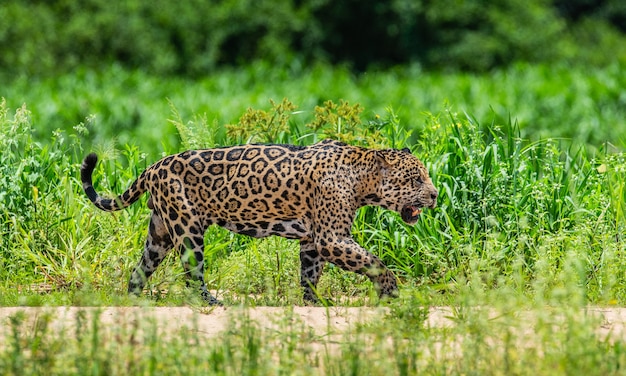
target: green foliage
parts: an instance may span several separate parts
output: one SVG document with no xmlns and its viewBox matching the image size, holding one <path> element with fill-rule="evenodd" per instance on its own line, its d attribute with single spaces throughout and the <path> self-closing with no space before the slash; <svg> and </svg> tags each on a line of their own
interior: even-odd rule
<svg viewBox="0 0 626 376">
<path fill-rule="evenodd" d="M 82 123 L 75 127 L 75 134 L 67 139 L 63 132 L 56 131 L 47 144 L 33 142 L 31 114 L 24 105 L 11 116 L 4 100 L 0 103 L 0 144 L 5 152 L 0 155 L 0 231 L 2 238 L 0 245 L 0 261 L 2 265 L 0 280 L 14 285 L 18 283 L 22 289 L 27 290 L 35 283 L 45 282 L 49 288 L 92 288 L 91 284 L 100 285 L 103 273 L 114 275 L 120 273 L 115 259 L 120 260 L 122 256 L 110 254 L 112 247 L 138 247 L 130 244 L 136 239 L 125 236 L 134 231 L 134 226 L 126 227 L 130 232 L 118 232 L 110 224 L 104 225 L 90 215 L 91 208 L 85 200 L 77 174 L 83 151 L 77 136 L 87 130 Z M 125 170 L 122 174 L 109 170 L 114 188 L 124 178 L 122 185 L 129 184 L 128 175 L 138 173 L 136 168 Z M 135 166 L 140 168 L 141 164 L 135 154 Z M 108 249 L 97 248 L 108 242 Z M 127 152 L 126 157 L 132 160 L 133 154 Z M 117 239 L 117 244 L 110 244 L 111 239 Z M 138 211 L 130 209 L 130 216 Z M 114 169 L 120 170 L 119 163 Z M 108 241 L 106 235 L 112 236 Z"/>
<path fill-rule="evenodd" d="M 290 133 L 289 124 L 290 117 L 296 106 L 285 98 L 280 104 L 270 100 L 272 107 L 271 111 L 258 110 L 250 108 L 244 113 L 237 124 L 226 125 L 227 131 L 227 136 L 238 143 L 249 143 L 253 142 L 270 143 L 285 143 L 290 138 L 286 135 Z"/>
<path fill-rule="evenodd" d="M 292 116 L 298 114 L 294 111 L 297 107 L 286 98 L 280 104 L 270 100 L 272 108 L 268 111 L 249 108 L 236 124 L 226 125 L 228 137 L 238 143 L 248 143 L 252 142 L 306 144 L 312 143 L 329 138 L 352 144 L 357 144 L 367 146 L 384 146 L 385 144 L 381 131 L 389 122 L 380 121 L 380 117 L 367 123 L 362 123 L 359 116 L 363 110 L 360 104 L 351 105 L 342 99 L 338 105 L 331 100 L 324 102 L 322 106 L 316 106 L 313 112 L 314 118 L 309 122 L 301 126 L 291 120 Z M 187 129 L 182 133 L 189 133 Z"/>
<path fill-rule="evenodd" d="M 438 40 L 448 46 L 447 48 L 433 49 L 429 57 L 432 63 L 441 65 L 448 61 L 450 65 L 475 70 L 484 70 L 518 61 L 552 61 L 561 56 L 559 49 L 564 40 L 562 37 L 565 29 L 565 23 L 557 15 L 553 8 L 547 5 L 545 0 L 529 1 L 514 1 L 494 2 L 489 5 L 476 1 L 459 2 L 454 0 L 438 2 L 438 6 L 429 8 L 426 12 L 427 22 L 432 25 L 446 25 L 445 29 L 433 27 Z M 539 28 L 542 33 L 536 33 Z"/>
<path fill-rule="evenodd" d="M 225 291 L 225 297 L 237 301 L 242 297 L 247 304 L 267 305 L 285 305 L 301 303 L 301 294 L 295 294 L 299 289 L 299 265 L 298 248 L 296 242 L 289 242 L 283 239 L 272 238 L 249 244 L 244 251 L 234 252 L 228 257 L 217 261 L 217 269 L 221 276 L 220 285 Z"/>
<path fill-rule="evenodd" d="M 368 67 L 415 63 L 434 69 L 464 69 L 484 71 L 518 62 L 548 62 L 561 61 L 607 65 L 617 60 L 624 63 L 624 8 L 618 0 L 598 2 L 572 2 L 538 0 L 472 1 L 377 0 L 357 1 L 302 0 L 245 0 L 172 2 L 165 0 L 144 1 L 134 0 L 112 4 L 105 0 L 69 0 L 37 1 L 7 0 L 0 3 L 0 19 L 13 21 L 0 24 L 0 66 L 5 74 L 30 76 L 37 75 L 53 76 L 86 65 L 97 69 L 115 64 L 144 70 L 153 74 L 200 77 L 220 66 L 230 66 L 260 60 L 284 67 L 310 66 L 310 62 L 322 59 L 333 63 L 344 62 L 360 70 Z"/>
<path fill-rule="evenodd" d="M 231 144 L 238 141 L 228 137 L 222 124 L 236 124 L 248 107 L 270 112 L 267 100 L 288 97 L 299 109 L 290 114 L 289 133 L 280 136 L 283 142 L 288 135 L 294 143 L 312 142 L 312 132 L 303 126 L 314 121 L 316 105 L 323 109 L 328 99 L 340 107 L 342 98 L 352 106 L 358 103 L 363 110 L 358 116 L 369 130 L 360 130 L 372 137 L 387 113 L 386 103 L 393 104 L 395 117 L 411 134 L 409 142 L 415 145 L 421 133 L 427 131 L 427 117 L 423 112 L 437 113 L 444 103 L 453 103 L 456 110 L 470 112 L 480 124 L 506 124 L 510 118 L 517 121 L 521 137 L 529 140 L 570 138 L 594 151 L 607 141 L 619 148 L 626 146 L 626 98 L 623 92 L 626 82 L 622 64 L 600 69 L 565 66 L 519 65 L 485 74 L 450 74 L 426 73 L 415 66 L 355 75 L 344 69 L 321 65 L 301 71 L 285 71 L 259 62 L 240 70 L 224 70 L 197 81 L 178 78 L 163 79 L 115 66 L 100 72 L 81 69 L 74 73 L 51 79 L 22 78 L 9 81 L 2 88 L 9 108 L 17 108 L 26 102 L 32 111 L 33 141 L 46 144 L 58 128 L 66 134 L 74 134 L 73 125 L 86 121 L 87 132 L 77 135 L 85 149 L 136 146 L 151 160 L 180 150 L 182 145 L 195 148 Z M 345 129 L 346 118 L 331 127 L 329 121 L 324 127 L 329 131 L 334 129 L 333 137 Z M 185 132 L 176 124 L 189 126 Z M 368 142 L 365 138 L 354 141 Z"/>
<path fill-rule="evenodd" d="M 471 116 L 460 116 L 450 110 L 426 116 L 425 128 L 419 135 L 417 145 L 391 109 L 382 117 L 375 114 L 371 120 L 362 120 L 363 106 L 328 101 L 314 109 L 312 120 L 302 125 L 293 119 L 301 113 L 286 99 L 267 110 L 248 109 L 238 124 L 230 127 L 241 138 L 259 135 L 254 141 L 310 143 L 322 137 L 340 136 L 339 130 L 349 130 L 346 141 L 376 147 L 412 147 L 428 167 L 440 194 L 438 209 L 425 211 L 417 226 L 406 226 L 396 214 L 377 208 L 359 210 L 353 231 L 359 242 L 382 258 L 408 285 L 420 283 L 448 291 L 463 279 L 480 274 L 488 287 L 506 286 L 522 293 L 529 288 L 546 292 L 563 284 L 559 276 L 570 257 L 577 257 L 581 283 L 588 287 L 586 298 L 595 301 L 626 300 L 626 282 L 616 271 L 624 267 L 622 242 L 625 219 L 625 157 L 608 143 L 595 153 L 561 140 L 546 139 L 533 141 L 523 138 L 517 123 L 483 125 Z M 68 142 L 60 131 L 46 147 L 33 141 L 31 116 L 24 106 L 11 117 L 5 103 L 1 105 L 4 153 L 0 181 L 3 187 L 2 230 L 3 280 L 25 286 L 44 282 L 54 289 L 63 288 L 124 292 L 122 282 L 137 258 L 124 256 L 119 250 L 130 250 L 139 255 L 148 214 L 141 204 L 113 216 L 101 212 L 95 215 L 76 178 L 83 150 L 75 135 Z M 239 296 L 267 296 L 272 303 L 299 300 L 289 294 L 298 284 L 295 253 L 287 258 L 282 242 L 272 250 L 215 227 L 206 236 L 208 282 L 233 293 L 228 298 L 237 301 Z M 150 163 L 137 148 L 126 147 L 123 164 L 116 160 L 116 153 L 107 148 L 99 150 L 102 160 L 95 173 L 95 184 L 105 191 L 120 193 Z M 216 143 L 211 126 L 201 117 L 185 124 L 174 108 L 174 123 L 184 140 L 194 146 Z M 330 267 L 320 289 L 359 295 L 369 292 L 371 287 L 358 287 L 364 280 Z M 151 279 L 151 288 L 178 294 L 181 270 L 178 259 L 172 255 Z M 236 281 L 253 270 L 243 286 Z M 76 127 L 76 132 L 83 133 L 89 124 Z M 258 122 L 264 131 L 254 133 Z"/>
<path fill-rule="evenodd" d="M 70 0 L 47 1 L 5 1 L 0 6 L 1 18 L 15 20 L 0 26 L 0 46 L 7 52 L 0 61 L 0 65 L 15 73 L 36 74 L 52 74 L 82 65 L 99 66 L 116 62 L 132 67 L 139 67 L 153 73 L 199 75 L 212 69 L 219 64 L 231 64 L 260 58 L 281 62 L 291 53 L 291 42 L 302 37 L 311 22 L 306 19 L 306 6 L 297 7 L 292 1 L 231 1 L 209 2 L 196 0 L 176 3 L 162 0 L 150 2 L 135 0 L 112 4 L 103 0 L 74 1 Z"/>
<path fill-rule="evenodd" d="M 427 166 L 440 193 L 437 209 L 425 210 L 416 226 L 406 226 L 396 213 L 368 207 L 358 212 L 353 232 L 359 242 L 385 260 L 401 279 L 400 298 L 388 302 L 371 323 L 351 326 L 344 332 L 314 333 L 289 310 L 273 319 L 271 330 L 256 324 L 246 310 L 228 309 L 234 314 L 227 329 L 214 338 L 195 328 L 165 336 L 154 321 L 133 319 L 106 328 L 96 310 L 80 312 L 70 328 L 54 324 L 54 316 L 44 313 L 32 320 L 20 313 L 7 318 L 0 351 L 0 374 L 205 374 L 209 368 L 215 374 L 344 374 L 348 373 L 453 374 L 618 374 L 626 360 L 623 340 L 599 333 L 603 316 L 589 304 L 623 305 L 626 301 L 625 254 L 626 207 L 626 157 L 621 148 L 607 142 L 592 147 L 562 139 L 525 137 L 521 125 L 513 120 L 485 122 L 449 109 L 423 115 L 423 128 L 413 133 L 390 108 L 380 116 L 355 103 L 328 101 L 310 111 L 305 120 L 292 102 L 285 100 L 264 111 L 250 108 L 235 127 L 243 141 L 253 134 L 256 121 L 263 126 L 262 141 L 310 143 L 321 137 L 342 135 L 340 131 L 350 130 L 349 142 L 379 147 L 411 147 Z M 96 212 L 82 192 L 77 176 L 84 149 L 79 136 L 94 126 L 91 116 L 68 136 L 58 130 L 45 143 L 34 140 L 36 115 L 23 106 L 12 112 L 4 100 L 0 104 L 0 233 L 0 305 L 178 305 L 193 302 L 183 290 L 180 262 L 173 253 L 149 280 L 152 299 L 128 299 L 124 286 L 144 241 L 148 214 L 144 203 L 115 214 Z M 229 303 L 262 304 L 289 306 L 300 303 L 297 243 L 277 238 L 252 241 L 212 227 L 206 237 L 207 282 Z M 106 144 L 98 150 L 102 158 L 93 176 L 99 191 L 119 193 L 152 161 L 136 147 L 127 146 L 120 152 Z M 343 305 L 371 303 L 372 286 L 366 278 L 328 266 L 320 284 L 320 293 Z M 173 124 L 187 146 L 233 143 L 217 122 L 209 123 L 203 115 L 185 123 L 172 101 Z M 446 319 L 444 327 L 435 322 Z"/>
<path fill-rule="evenodd" d="M 256 320 L 250 309 L 231 307 L 226 328 L 218 334 L 206 333 L 199 324 L 179 322 L 175 325 L 152 318 L 149 311 L 127 310 L 118 313 L 89 308 L 78 310 L 67 325 L 61 325 L 53 311 L 44 310 L 34 318 L 21 310 L 7 318 L 0 356 L 0 370 L 5 375 L 82 375 L 171 374 L 204 375 L 208 372 L 220 375 L 264 375 L 287 374 L 302 375 L 389 374 L 410 375 L 472 374 L 497 375 L 567 375 L 582 372 L 587 375 L 618 375 L 626 358 L 623 339 L 603 335 L 596 330 L 603 325 L 601 311 L 575 306 L 542 306 L 503 299 L 499 301 L 487 296 L 488 306 L 460 303 L 452 309 L 423 307 L 419 298 L 405 300 L 403 306 L 393 306 L 389 312 L 402 313 L 400 317 L 380 311 L 364 324 L 354 324 L 362 317 L 351 317 L 340 308 L 331 311 L 336 317 L 352 322 L 349 327 L 337 332 L 330 323 L 326 329 L 308 327 L 300 315 L 289 309 L 269 317 L 269 325 Z M 466 293 L 470 301 L 477 297 L 470 292 Z M 195 318 L 212 319 L 197 314 Z"/>
<path fill-rule="evenodd" d="M 379 146 L 383 144 L 382 136 L 376 127 L 377 123 L 371 122 L 366 124 L 361 122 L 360 115 L 364 108 L 359 104 L 352 105 L 341 99 L 339 105 L 330 100 L 324 102 L 323 106 L 316 106 L 314 110 L 314 119 L 309 123 L 304 125 L 313 135 L 313 141 L 329 138 L 352 144 L 358 144 L 366 146 Z"/>
<path fill-rule="evenodd" d="M 75 182 L 71 177 L 71 159 L 80 149 L 70 150 L 61 133 L 55 132 L 50 143 L 45 146 L 32 141 L 31 113 L 23 106 L 11 117 L 4 98 L 0 104 L 0 147 L 3 151 L 0 158 L 0 232 L 3 239 L 0 254 L 3 265 L 1 274 L 3 278 L 32 269 L 30 258 L 55 259 L 58 255 L 54 250 L 68 245 L 65 231 L 73 228 L 72 224 L 67 223 L 72 217 L 72 211 L 64 211 L 53 204 L 59 200 L 71 200 Z M 45 274 L 45 270 L 37 270 Z"/>
<path fill-rule="evenodd" d="M 560 284 L 550 278 L 543 280 L 546 269 L 556 278 L 568 254 L 585 261 L 580 266 L 581 277 L 589 288 L 589 299 L 610 299 L 613 294 L 621 295 L 621 283 L 612 277 L 612 267 L 606 260 L 607 255 L 622 254 L 621 246 L 610 239 L 621 238 L 624 224 L 623 201 L 623 184 L 616 181 L 626 178 L 623 153 L 604 151 L 591 158 L 581 149 L 550 139 L 532 142 L 520 138 L 518 128 L 512 123 L 502 126 L 481 126 L 474 119 L 447 112 L 429 118 L 429 131 L 422 135 L 420 154 L 427 163 L 440 194 L 438 209 L 424 213 L 417 226 L 407 226 L 398 218 L 383 214 L 360 218 L 356 225 L 356 233 L 363 243 L 412 280 L 416 278 L 443 288 L 463 276 L 478 273 L 484 276 L 487 286 L 508 285 L 524 292 L 530 281 L 542 280 L 552 286 Z"/>
</svg>

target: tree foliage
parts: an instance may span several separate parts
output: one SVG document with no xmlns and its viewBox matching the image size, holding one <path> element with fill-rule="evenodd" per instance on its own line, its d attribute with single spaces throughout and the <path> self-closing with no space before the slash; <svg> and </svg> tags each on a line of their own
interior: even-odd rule
<svg viewBox="0 0 626 376">
<path fill-rule="evenodd" d="M 168 0 L 111 2 L 107 0 L 5 0 L 0 5 L 0 67 L 5 73 L 48 74 L 69 70 L 81 65 L 97 66 L 114 62 L 160 74 L 202 75 L 218 66 L 237 64 L 259 59 L 287 66 L 318 59 L 347 64 L 358 69 L 416 62 L 430 68 L 484 70 L 518 61 L 549 61 L 560 59 L 605 64 L 615 60 L 626 61 L 624 28 L 626 15 L 626 7 L 621 0 L 588 1 L 536 0 L 390 0 L 227 0 L 213 1 L 193 0 L 177 2 Z"/>
</svg>

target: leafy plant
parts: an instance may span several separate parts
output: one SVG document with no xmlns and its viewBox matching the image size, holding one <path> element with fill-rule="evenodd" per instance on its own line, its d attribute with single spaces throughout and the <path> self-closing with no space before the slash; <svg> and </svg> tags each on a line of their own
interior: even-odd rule
<svg viewBox="0 0 626 376">
<path fill-rule="evenodd" d="M 232 124 L 226 125 L 227 132 L 227 136 L 238 143 L 249 143 L 253 142 L 276 143 L 286 142 L 291 138 L 287 136 L 290 133 L 289 122 L 291 116 L 296 107 L 295 105 L 285 98 L 280 103 L 270 100 L 272 108 L 270 111 L 258 110 L 250 108 L 244 113 L 237 124 Z"/>
</svg>

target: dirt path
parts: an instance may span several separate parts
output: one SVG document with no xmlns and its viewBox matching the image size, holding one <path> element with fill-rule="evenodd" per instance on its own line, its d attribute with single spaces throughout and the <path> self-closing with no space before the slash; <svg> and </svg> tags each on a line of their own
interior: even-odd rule
<svg viewBox="0 0 626 376">
<path fill-rule="evenodd" d="M 74 330 L 79 312 L 87 312 L 87 323 L 97 313 L 103 327 L 123 326 L 133 327 L 141 320 L 153 320 L 160 331 L 178 334 L 182 329 L 192 329 L 202 336 L 213 337 L 226 330 L 234 317 L 245 317 L 267 329 L 278 328 L 281 324 L 280 320 L 288 316 L 284 307 L 258 307 L 245 309 L 238 307 L 219 307 L 207 309 L 195 310 L 188 307 L 24 307 L 6 307 L 0 309 L 0 340 L 8 334 L 10 317 L 24 313 L 24 328 L 33 328 L 44 316 L 49 316 L 49 327 L 58 330 Z M 293 318 L 312 329 L 318 335 L 341 332 L 358 323 L 368 321 L 385 314 L 384 308 L 333 307 L 328 309 L 320 307 L 293 307 Z"/>
<path fill-rule="evenodd" d="M 98 312 L 101 324 L 106 327 L 124 326 L 131 327 L 137 325 L 139 320 L 154 320 L 160 330 L 171 333 L 178 333 L 185 328 L 195 330 L 202 336 L 210 337 L 219 335 L 222 331 L 226 330 L 233 317 L 245 317 L 257 323 L 262 327 L 268 329 L 278 328 L 286 317 L 310 328 L 318 335 L 344 332 L 356 324 L 370 321 L 385 315 L 387 309 L 374 307 L 293 307 L 293 316 L 287 315 L 288 310 L 283 307 L 257 307 L 253 308 L 223 307 L 209 309 L 195 310 L 188 307 L 102 307 L 98 308 L 82 307 L 0 307 L 0 341 L 10 333 L 9 317 L 24 313 L 24 328 L 34 328 L 38 320 L 47 315 L 50 317 L 49 327 L 59 330 L 73 330 L 76 325 L 78 312 L 87 312 L 88 319 Z M 616 339 L 626 340 L 626 308 L 604 308 L 590 307 L 586 312 L 599 318 L 597 332 L 602 335 L 609 335 Z M 432 328 L 441 328 L 455 325 L 451 309 L 446 307 L 431 307 L 426 325 Z"/>
</svg>

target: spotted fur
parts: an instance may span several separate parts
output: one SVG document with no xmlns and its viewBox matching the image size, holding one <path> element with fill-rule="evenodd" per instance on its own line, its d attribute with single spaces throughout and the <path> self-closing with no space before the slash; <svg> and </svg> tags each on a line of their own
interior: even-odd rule
<svg viewBox="0 0 626 376">
<path fill-rule="evenodd" d="M 397 291 L 396 278 L 377 257 L 357 244 L 350 234 L 356 210 L 362 206 L 375 205 L 399 212 L 406 223 L 415 224 L 423 207 L 435 208 L 438 194 L 423 163 L 406 150 L 374 150 L 351 146 L 335 141 L 327 140 L 308 147 L 285 145 L 249 145 L 189 151 L 165 157 L 146 169 L 122 195 L 112 199 L 101 197 L 92 186 L 92 174 L 97 162 L 96 154 L 88 155 L 81 166 L 81 175 L 84 191 L 95 206 L 104 211 L 118 211 L 137 201 L 146 192 L 150 193 L 148 205 L 152 212 L 147 239 L 142 257 L 130 277 L 129 292 L 140 294 L 146 281 L 171 249 L 178 249 L 187 277 L 199 282 L 203 297 L 209 304 L 220 304 L 207 290 L 204 280 L 204 234 L 208 227 L 215 224 L 237 233 L 259 238 L 274 235 L 300 240 L 301 280 L 305 300 L 316 301 L 315 287 L 327 261 L 347 270 L 364 274 L 372 280 L 381 296 L 395 295 Z"/>
</svg>

